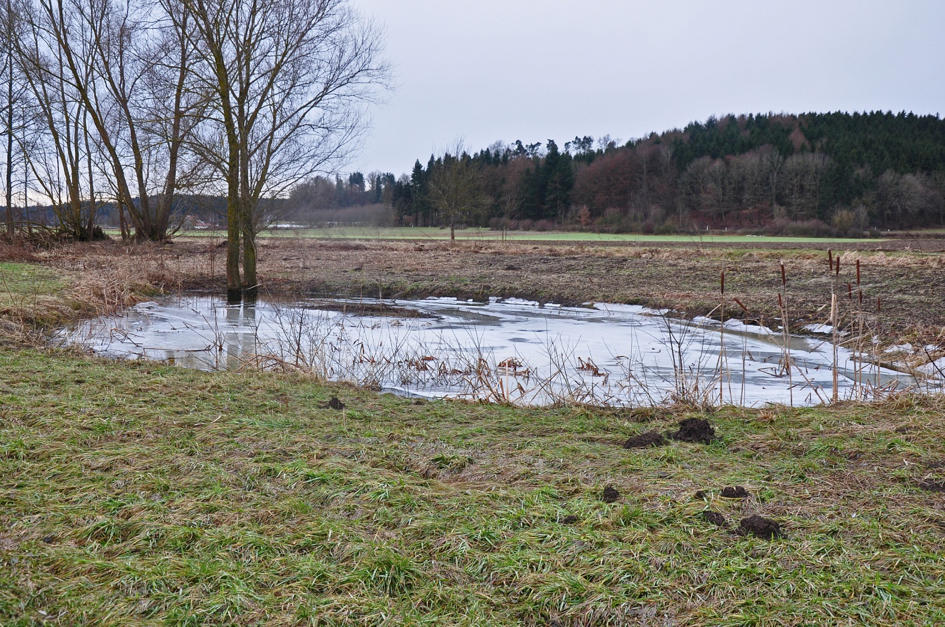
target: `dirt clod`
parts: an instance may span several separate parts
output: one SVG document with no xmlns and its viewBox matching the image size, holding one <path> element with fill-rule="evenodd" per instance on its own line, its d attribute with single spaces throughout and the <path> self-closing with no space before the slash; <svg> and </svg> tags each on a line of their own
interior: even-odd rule
<svg viewBox="0 0 945 627">
<path fill-rule="evenodd" d="M 932 492 L 945 492 L 945 481 L 924 480 L 917 483 L 921 489 Z"/>
<path fill-rule="evenodd" d="M 574 515 L 568 515 L 561 519 L 561 524 L 570 525 L 578 522 L 579 518 Z"/>
<path fill-rule="evenodd" d="M 720 494 L 721 496 L 726 498 L 743 499 L 749 497 L 749 492 L 742 486 L 737 486 L 733 487 L 727 487 L 723 488 Z"/>
<path fill-rule="evenodd" d="M 670 438 L 678 441 L 709 444 L 715 437 L 715 433 L 713 428 L 707 420 L 695 418 L 690 418 L 680 421 L 678 431 L 668 434 Z"/>
<path fill-rule="evenodd" d="M 728 524 L 724 516 L 718 512 L 710 510 L 701 511 L 701 517 L 706 521 L 720 527 L 728 527 Z"/>
<path fill-rule="evenodd" d="M 627 439 L 623 445 L 624 449 L 638 448 L 664 446 L 667 442 L 663 435 L 656 431 L 648 431 Z"/>
<path fill-rule="evenodd" d="M 741 520 L 737 531 L 739 535 L 753 535 L 760 538 L 767 539 L 773 539 L 783 537 L 783 533 L 779 525 L 776 521 L 757 515 L 753 515 Z"/>
<path fill-rule="evenodd" d="M 327 405 L 328 408 L 339 411 L 345 409 L 345 404 L 339 400 L 336 396 L 332 396 Z"/>
<path fill-rule="evenodd" d="M 708 493 L 702 490 L 698 490 L 694 495 L 694 499 L 699 500 L 708 500 Z"/>
<path fill-rule="evenodd" d="M 612 503 L 618 500 L 620 495 L 618 491 L 612 486 L 606 486 L 603 491 L 601 496 L 601 500 L 606 503 Z"/>
</svg>

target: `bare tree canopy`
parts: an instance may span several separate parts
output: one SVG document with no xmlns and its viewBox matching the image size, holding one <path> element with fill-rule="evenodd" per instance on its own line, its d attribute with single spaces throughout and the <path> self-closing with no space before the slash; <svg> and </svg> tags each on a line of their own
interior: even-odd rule
<svg viewBox="0 0 945 627">
<path fill-rule="evenodd" d="M 210 108 L 193 141 L 194 150 L 226 183 L 228 227 L 227 288 L 231 298 L 243 288 L 253 292 L 257 288 L 255 235 L 266 220 L 260 209 L 260 198 L 285 194 L 293 184 L 340 162 L 361 128 L 359 104 L 369 99 L 375 86 L 385 81 L 386 69 L 379 61 L 379 37 L 371 25 L 360 20 L 344 0 L 180 0 L 195 24 L 191 32 L 204 54 L 194 71 L 198 85 L 214 95 Z M 241 251 L 243 276 L 238 275 Z"/>
<path fill-rule="evenodd" d="M 13 106 L 7 106 L 7 138 L 11 153 L 14 137 L 28 165 L 35 192 L 50 199 L 62 227 L 79 240 L 91 236 L 97 204 L 106 198 L 117 206 L 124 237 L 126 214 L 137 239 L 163 240 L 168 234 L 175 196 L 181 189 L 227 195 L 228 238 L 227 285 L 231 295 L 257 287 L 255 236 L 267 221 L 262 200 L 285 196 L 292 186 L 318 172 L 329 172 L 341 163 L 361 132 L 363 107 L 388 74 L 380 60 L 377 30 L 353 11 L 346 0 L 10 0 L 1 10 L 7 47 L 8 103 L 17 88 L 30 95 L 22 100 L 23 123 L 13 132 Z"/>
<path fill-rule="evenodd" d="M 461 145 L 457 145 L 453 151 L 444 155 L 441 166 L 435 170 L 428 184 L 428 193 L 430 201 L 445 224 L 449 224 L 451 241 L 455 240 L 455 226 L 457 222 L 476 217 L 489 203 L 488 197 L 483 193 L 480 174 L 477 166 Z"/>
</svg>

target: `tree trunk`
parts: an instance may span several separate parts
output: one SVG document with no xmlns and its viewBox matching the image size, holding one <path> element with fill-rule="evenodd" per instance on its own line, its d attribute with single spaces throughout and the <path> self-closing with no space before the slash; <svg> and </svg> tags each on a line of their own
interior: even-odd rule
<svg viewBox="0 0 945 627">
<path fill-rule="evenodd" d="M 13 133 L 13 53 L 8 44 L 7 57 L 7 110 L 6 127 L 7 135 L 6 158 L 6 215 L 7 231 L 10 238 L 14 237 L 15 229 L 12 204 L 12 171 Z M 7 36 L 11 36 L 11 1 L 7 0 Z"/>
<path fill-rule="evenodd" d="M 24 211 L 28 236 L 32 236 L 32 226 L 31 217 L 29 209 L 28 191 L 29 175 L 28 160 L 24 156 Z"/>
<path fill-rule="evenodd" d="M 94 231 L 96 211 L 96 205 L 92 155 L 89 140 L 90 135 L 87 123 L 87 111 L 83 116 L 83 130 L 87 161 L 89 193 L 89 204 L 86 224 L 84 228 L 87 232 L 89 240 L 94 239 Z"/>
<path fill-rule="evenodd" d="M 230 188 L 227 201 L 227 258 L 226 265 L 227 299 L 230 304 L 238 304 L 241 300 L 241 284 L 239 264 L 240 252 L 240 213 L 238 203 L 238 195 L 233 189 L 238 185 L 231 175 Z"/>
<path fill-rule="evenodd" d="M 257 276 L 256 272 L 257 258 L 255 242 L 255 229 L 253 221 L 253 211 L 248 199 L 242 203 L 241 221 L 243 241 L 243 287 L 244 299 L 251 303 L 255 302 L 258 292 Z"/>
</svg>

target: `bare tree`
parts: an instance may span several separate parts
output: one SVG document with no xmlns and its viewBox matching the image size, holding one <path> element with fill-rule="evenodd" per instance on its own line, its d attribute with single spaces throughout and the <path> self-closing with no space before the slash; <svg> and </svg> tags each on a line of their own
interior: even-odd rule
<svg viewBox="0 0 945 627">
<path fill-rule="evenodd" d="M 15 226 L 12 203 L 13 181 L 13 155 L 14 133 L 13 127 L 14 121 L 14 85 L 15 81 L 13 59 L 13 53 L 10 43 L 13 35 L 12 6 L 11 0 L 7 0 L 3 18 L 4 26 L 3 40 L 5 44 L 6 54 L 7 89 L 6 94 L 6 173 L 5 179 L 6 183 L 6 223 L 8 236 L 12 238 L 15 232 Z"/>
<path fill-rule="evenodd" d="M 21 74 L 30 87 L 37 112 L 52 139 L 73 208 L 87 204 L 93 216 L 96 199 L 95 173 L 102 174 L 114 192 L 124 233 L 124 214 L 129 215 L 138 239 L 162 240 L 167 236 L 182 144 L 198 118 L 201 96 L 191 93 L 188 78 L 194 44 L 187 35 L 187 19 L 178 3 L 168 0 L 159 7 L 143 0 L 116 3 L 109 0 L 18 0 L 10 14 L 18 17 L 17 35 L 12 38 Z M 87 200 L 83 201 L 79 170 L 87 169 Z M 51 187 L 52 177 L 37 177 Z"/>
<path fill-rule="evenodd" d="M 242 290 L 254 298 L 258 285 L 256 235 L 266 220 L 260 200 L 284 195 L 293 185 L 320 170 L 328 170 L 341 161 L 361 128 L 358 104 L 368 99 L 374 87 L 385 80 L 386 68 L 380 63 L 377 31 L 361 21 L 344 0 L 180 0 L 193 17 L 193 34 L 204 53 L 204 62 L 196 66 L 199 84 L 214 93 L 213 104 L 194 143 L 195 149 L 226 181 L 228 232 L 227 263 L 227 289 L 229 299 L 239 298 Z M 240 252 L 243 274 L 240 278 Z"/>
<path fill-rule="evenodd" d="M 83 103 L 69 81 L 66 60 L 35 5 L 25 0 L 11 5 L 8 15 L 10 20 L 16 20 L 10 42 L 20 77 L 26 85 L 31 96 L 23 133 L 17 138 L 31 172 L 41 191 L 51 201 L 61 228 L 77 239 L 86 239 L 91 236 L 90 227 L 95 216 L 83 216 L 83 201 L 81 185 L 83 114 Z M 91 72 L 87 55 L 81 55 L 82 63 L 73 69 L 87 78 Z"/>
<path fill-rule="evenodd" d="M 361 129 L 360 106 L 386 78 L 386 68 L 378 62 L 378 36 L 370 24 L 363 23 L 344 0 L 127 0 L 6 0 L 4 31 L 16 72 L 30 92 L 27 132 L 17 140 L 28 161 L 30 176 L 62 215 L 60 221 L 77 239 L 90 235 L 100 197 L 105 191 L 116 201 L 123 237 L 127 215 L 138 239 L 162 240 L 168 235 L 176 191 L 185 186 L 220 191 L 223 179 L 228 200 L 228 292 L 257 289 L 255 234 L 266 225 L 266 211 L 297 182 L 338 165 Z M 7 171 L 8 230 L 11 220 L 11 171 Z M 12 153 L 12 123 L 7 115 L 8 153 Z M 241 251 L 244 277 L 240 279 Z"/>
<path fill-rule="evenodd" d="M 455 223 L 474 217 L 488 205 L 488 199 L 483 192 L 479 172 L 469 156 L 459 145 L 453 150 L 454 156 L 447 152 L 444 156 L 442 166 L 435 168 L 428 185 L 429 199 L 444 221 L 449 224 L 451 242 L 455 240 Z"/>
<path fill-rule="evenodd" d="M 172 3 L 165 3 L 163 15 L 156 15 L 151 3 L 129 1 L 121 5 L 105 0 L 65 0 L 69 10 L 64 16 L 64 0 L 41 0 L 60 46 L 73 68 L 76 32 L 85 39 L 81 47 L 92 56 L 93 78 L 87 81 L 73 69 L 72 77 L 109 159 L 120 202 L 132 218 L 138 239 L 161 240 L 166 237 L 176 183 L 179 152 L 190 125 L 184 125 L 184 119 L 195 103 L 185 97 L 192 45 L 187 36 L 187 15 Z M 150 186 L 152 168 L 159 161 L 165 163 L 163 180 Z M 131 177 L 125 173 L 127 163 L 131 164 Z M 67 15 L 71 15 L 73 26 L 70 31 Z"/>
</svg>

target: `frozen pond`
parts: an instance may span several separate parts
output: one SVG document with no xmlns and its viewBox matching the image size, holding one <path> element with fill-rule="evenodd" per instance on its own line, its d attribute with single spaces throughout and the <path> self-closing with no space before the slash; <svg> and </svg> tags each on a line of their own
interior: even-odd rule
<svg viewBox="0 0 945 627">
<path fill-rule="evenodd" d="M 254 306 L 230 306 L 213 297 L 184 297 L 140 304 L 119 316 L 91 320 L 59 333 L 59 339 L 107 356 L 154 359 L 206 370 L 252 368 L 305 371 L 328 380 L 343 380 L 408 395 L 428 397 L 450 396 L 536 405 L 561 401 L 613 405 L 657 404 L 671 399 L 705 402 L 759 406 L 769 403 L 817 404 L 831 398 L 833 347 L 824 339 L 795 336 L 790 338 L 791 373 L 786 372 L 782 334 L 732 321 L 724 329 L 709 320 L 689 322 L 636 306 L 597 304 L 586 307 L 563 307 L 516 300 L 491 299 L 487 304 L 442 297 L 411 301 L 349 300 L 314 300 L 284 304 L 261 301 Z M 856 361 L 850 350 L 838 349 L 839 397 L 850 398 L 892 388 L 905 389 L 918 383 L 910 376 Z"/>
</svg>

